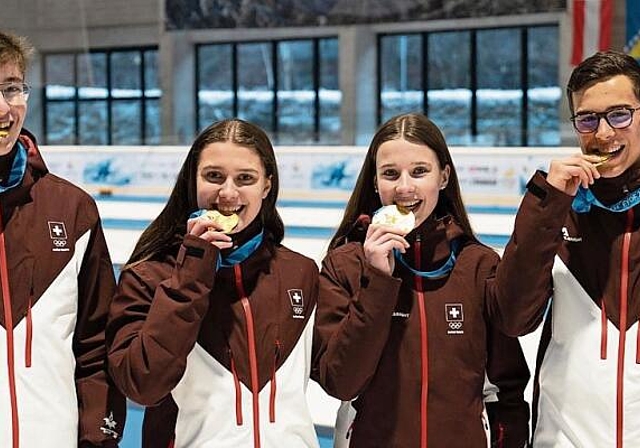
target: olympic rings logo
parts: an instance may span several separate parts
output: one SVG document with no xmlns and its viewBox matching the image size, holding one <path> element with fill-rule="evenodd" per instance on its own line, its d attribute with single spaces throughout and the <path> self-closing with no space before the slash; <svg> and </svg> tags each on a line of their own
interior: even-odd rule
<svg viewBox="0 0 640 448">
<path fill-rule="evenodd" d="M 66 246 L 67 243 L 66 240 L 60 240 L 54 239 L 53 242 L 54 246 L 58 247 L 59 248 Z"/>
<path fill-rule="evenodd" d="M 462 326 L 463 322 L 461 321 L 450 321 L 449 324 L 450 329 L 455 330 L 459 330 Z"/>
</svg>

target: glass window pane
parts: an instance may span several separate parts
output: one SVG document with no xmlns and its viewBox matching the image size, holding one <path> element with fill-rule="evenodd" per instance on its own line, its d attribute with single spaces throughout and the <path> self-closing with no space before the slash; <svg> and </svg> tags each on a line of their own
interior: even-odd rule
<svg viewBox="0 0 640 448">
<path fill-rule="evenodd" d="M 65 101 L 61 102 L 57 101 L 55 102 L 47 102 L 46 107 L 46 119 L 47 123 L 46 136 L 46 143 L 52 145 L 71 145 L 75 143 L 75 124 L 74 101 Z"/>
<path fill-rule="evenodd" d="M 315 121 L 315 90 L 313 82 L 314 62 L 312 41 L 307 40 L 303 41 L 278 42 L 277 51 L 278 88 L 277 92 L 278 110 L 278 143 L 295 143 L 299 144 L 312 143 L 315 139 L 314 131 Z"/>
<path fill-rule="evenodd" d="M 320 128 L 317 142 L 323 144 L 337 144 L 341 142 L 340 132 L 341 126 L 340 109 L 342 96 L 339 85 L 338 56 L 338 39 L 334 38 L 321 39 L 319 43 L 320 76 L 319 89 L 319 100 Z"/>
<path fill-rule="evenodd" d="M 138 145 L 142 143 L 141 133 L 142 129 L 141 116 L 141 102 L 136 100 L 127 100 L 123 101 L 112 101 L 112 134 L 111 136 L 113 145 Z"/>
<path fill-rule="evenodd" d="M 161 94 L 161 90 L 158 75 L 158 50 L 148 50 L 144 52 L 144 73 L 145 91 L 145 95 L 149 97 L 159 97 Z"/>
<path fill-rule="evenodd" d="M 111 64 L 111 95 L 115 98 L 129 98 L 142 96 L 141 87 L 141 53 L 138 51 L 128 51 L 126 52 L 115 52 L 110 54 Z"/>
<path fill-rule="evenodd" d="M 237 61 L 238 67 L 243 69 L 238 70 L 238 116 L 261 127 L 266 131 L 273 131 L 272 125 L 273 105 L 273 94 L 274 82 L 271 47 L 270 43 L 257 43 L 253 44 L 242 44 L 237 47 L 238 56 Z"/>
<path fill-rule="evenodd" d="M 108 93 L 107 89 L 106 68 L 107 61 L 105 53 L 85 53 L 78 55 L 77 59 L 78 67 L 78 94 L 80 98 L 106 98 Z"/>
<path fill-rule="evenodd" d="M 517 28 L 510 29 L 495 29 L 478 31 L 476 51 L 477 55 L 477 128 L 478 134 L 474 144 L 494 146 L 522 146 L 522 97 L 521 74 L 521 30 Z"/>
<path fill-rule="evenodd" d="M 381 95 L 381 121 L 385 121 L 392 116 L 410 111 L 423 112 L 422 67 L 422 59 L 423 51 L 421 34 L 408 35 L 386 36 L 381 38 L 380 70 L 382 90 Z"/>
<path fill-rule="evenodd" d="M 154 144 L 156 145 L 161 143 L 161 120 L 160 101 L 155 99 L 148 99 L 146 102 L 146 107 L 145 140 L 144 144 Z"/>
<path fill-rule="evenodd" d="M 65 54 L 63 55 L 45 55 L 45 85 L 46 83 L 45 93 L 47 99 L 66 99 L 73 98 L 75 94 L 74 61 L 74 54 Z"/>
<path fill-rule="evenodd" d="M 199 46 L 197 51 L 198 65 L 198 77 L 199 83 L 197 87 L 198 97 L 198 121 L 200 129 L 203 129 L 213 122 L 233 116 L 232 51 L 232 45 L 228 44 L 221 45 L 207 45 Z"/>
<path fill-rule="evenodd" d="M 560 144 L 559 111 L 562 91 L 558 84 L 558 26 L 545 26 L 528 28 L 528 78 L 529 88 L 527 94 L 528 100 L 527 115 L 528 133 L 527 140 L 528 145 L 556 146 Z"/>
<path fill-rule="evenodd" d="M 469 145 L 471 141 L 471 93 L 470 32 L 466 31 L 458 32 L 443 32 L 428 34 L 428 78 L 429 82 L 428 101 L 428 115 L 441 129 L 449 145 Z"/>
<path fill-rule="evenodd" d="M 79 103 L 79 145 L 104 145 L 108 144 L 107 127 L 108 123 L 107 110 L 107 101 L 84 101 Z"/>
</svg>

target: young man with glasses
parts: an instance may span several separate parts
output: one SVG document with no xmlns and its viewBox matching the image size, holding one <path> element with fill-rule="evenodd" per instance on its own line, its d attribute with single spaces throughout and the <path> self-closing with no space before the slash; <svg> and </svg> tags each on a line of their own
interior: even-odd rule
<svg viewBox="0 0 640 448">
<path fill-rule="evenodd" d="M 32 49 L 24 39 L 0 31 L 0 443 L 1 447 L 117 447 L 122 433 L 127 403 L 107 377 L 105 339 L 104 333 L 109 305 L 115 289 L 114 276 L 96 205 L 90 196 L 72 184 L 48 172 L 37 146 L 35 137 L 23 128 L 30 88 L 25 83 L 26 64 Z"/>
<path fill-rule="evenodd" d="M 628 448 L 640 446 L 640 242 L 640 65 L 631 57 L 619 52 L 601 52 L 585 60 L 574 69 L 568 83 L 567 94 L 581 153 L 551 162 L 547 174 L 538 171 L 531 180 L 517 216 L 514 231 L 496 275 L 504 330 L 512 336 L 530 333 L 544 320 L 535 378 L 533 413 L 533 447 L 605 447 Z"/>
</svg>

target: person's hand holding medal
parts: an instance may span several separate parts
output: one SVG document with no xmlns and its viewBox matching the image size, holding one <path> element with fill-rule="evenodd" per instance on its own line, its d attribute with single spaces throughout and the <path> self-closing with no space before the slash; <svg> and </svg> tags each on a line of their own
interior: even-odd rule
<svg viewBox="0 0 640 448">
<path fill-rule="evenodd" d="M 390 275 L 392 274 L 395 266 L 395 262 L 393 250 L 397 249 L 403 254 L 409 246 L 404 236 L 410 232 L 415 226 L 415 217 L 412 211 L 396 205 L 387 205 L 376 211 L 373 216 L 363 246 L 366 258 L 372 266 Z"/>
<path fill-rule="evenodd" d="M 234 213 L 226 215 L 217 210 L 213 210 L 201 209 L 191 214 L 187 223 L 187 232 L 209 241 L 220 249 L 227 249 L 232 247 L 232 239 L 228 234 L 232 233 L 239 222 L 239 216 Z"/>
</svg>

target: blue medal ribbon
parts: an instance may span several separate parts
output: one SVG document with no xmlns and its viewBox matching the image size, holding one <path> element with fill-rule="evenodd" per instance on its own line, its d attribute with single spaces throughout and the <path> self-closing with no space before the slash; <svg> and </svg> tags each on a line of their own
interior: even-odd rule
<svg viewBox="0 0 640 448">
<path fill-rule="evenodd" d="M 422 271 L 412 268 L 404 259 L 401 252 L 394 248 L 394 255 L 397 260 L 411 272 L 415 275 L 430 279 L 438 279 L 446 277 L 452 270 L 455 264 L 457 258 L 456 254 L 459 246 L 459 241 L 456 239 L 451 241 L 450 246 L 450 255 L 447 261 L 438 269 L 430 271 Z"/>
<path fill-rule="evenodd" d="M 593 205 L 612 212 L 623 212 L 628 210 L 639 204 L 640 204 L 640 189 L 635 190 L 619 201 L 613 204 L 608 206 L 601 203 L 590 190 L 580 186 L 572 203 L 573 210 L 577 213 L 588 213 Z"/>
<path fill-rule="evenodd" d="M 216 270 L 222 267 L 231 267 L 244 261 L 259 247 L 263 240 L 263 231 L 260 231 L 259 233 L 244 244 L 226 256 L 222 257 L 219 253 Z"/>
<path fill-rule="evenodd" d="M 0 193 L 4 192 L 15 187 L 21 183 L 23 178 L 26 171 L 27 163 L 28 156 L 27 151 L 23 144 L 18 140 L 16 144 L 17 144 L 18 148 L 12 164 L 7 185 L 5 186 L 0 185 Z"/>
<path fill-rule="evenodd" d="M 263 240 L 263 229 L 259 233 L 235 250 L 224 257 L 219 253 L 215 271 L 222 267 L 231 267 L 244 261 L 259 247 Z M 191 213 L 188 219 L 197 218 L 208 211 L 205 209 L 201 209 Z"/>
</svg>

